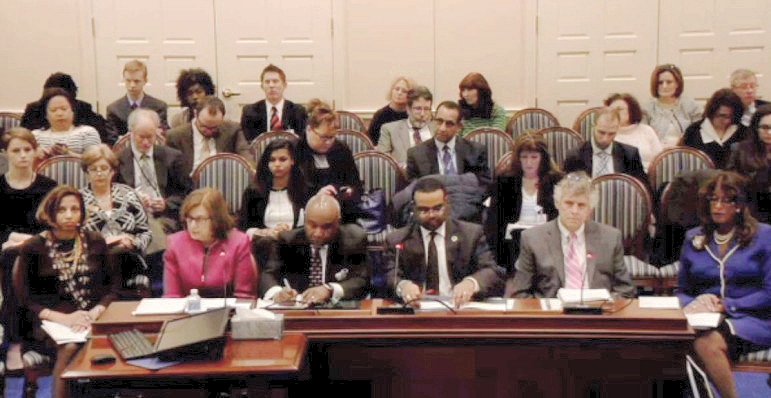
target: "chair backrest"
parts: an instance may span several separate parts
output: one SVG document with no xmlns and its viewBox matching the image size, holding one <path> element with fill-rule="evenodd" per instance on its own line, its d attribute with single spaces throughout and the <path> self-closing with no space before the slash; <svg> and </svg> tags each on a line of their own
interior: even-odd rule
<svg viewBox="0 0 771 398">
<path fill-rule="evenodd" d="M 557 126 L 543 129 L 538 132 L 547 144 L 547 149 L 553 161 L 562 168 L 568 153 L 572 149 L 581 146 L 585 141 L 582 136 L 570 128 Z"/>
<path fill-rule="evenodd" d="M 81 158 L 69 155 L 60 155 L 51 157 L 42 161 L 36 168 L 36 172 L 46 176 L 56 181 L 60 184 L 65 184 L 79 189 L 87 187 L 89 181 L 85 172 L 82 168 Z"/>
<path fill-rule="evenodd" d="M 647 256 L 644 249 L 645 236 L 648 232 L 648 228 L 651 219 L 652 205 L 652 200 L 648 191 L 643 182 L 626 174 L 614 173 L 595 178 L 592 184 L 599 190 L 599 200 L 593 212 L 593 221 L 613 226 L 621 231 L 626 254 L 632 254 L 642 260 L 646 260 Z"/>
<path fill-rule="evenodd" d="M 297 141 L 299 140 L 299 136 L 293 132 L 285 131 L 273 131 L 269 132 L 266 132 L 259 135 L 250 143 L 250 148 L 255 160 L 254 164 L 259 164 L 260 157 L 265 150 L 268 144 L 276 139 L 281 138 Z"/>
<path fill-rule="evenodd" d="M 579 133 L 583 137 L 584 141 L 590 140 L 593 130 L 595 124 L 596 118 L 598 111 L 603 107 L 594 107 L 586 110 L 581 113 L 576 119 L 573 125 L 573 130 Z"/>
<path fill-rule="evenodd" d="M 361 151 L 353 156 L 356 166 L 363 181 L 364 190 L 368 191 L 378 188 L 382 188 L 385 192 L 389 204 L 395 193 L 402 189 L 407 185 L 404 170 L 400 167 L 398 163 L 391 155 L 375 150 Z"/>
<path fill-rule="evenodd" d="M 116 154 L 120 153 L 122 150 L 130 144 L 131 134 L 130 132 L 123 135 L 116 140 L 112 147 L 113 152 Z M 159 132 L 156 136 L 155 144 L 159 145 L 163 145 L 167 142 L 165 136 L 160 133 Z"/>
<path fill-rule="evenodd" d="M 0 133 L 1 133 L 11 128 L 20 126 L 22 115 L 23 114 L 11 112 L 0 112 Z"/>
<path fill-rule="evenodd" d="M 360 152 L 374 150 L 374 145 L 369 137 L 366 133 L 358 131 L 345 129 L 341 129 L 337 131 L 337 139 L 346 144 L 351 149 L 353 156 Z"/>
<path fill-rule="evenodd" d="M 364 123 L 360 117 L 353 112 L 345 111 L 336 111 L 338 124 L 338 128 L 341 130 L 351 130 L 366 133 L 366 129 Z"/>
<path fill-rule="evenodd" d="M 510 151 L 505 154 L 498 162 L 493 170 L 493 175 L 496 176 L 500 175 L 507 171 L 511 169 L 514 158 L 514 152 Z"/>
<path fill-rule="evenodd" d="M 193 173 L 194 188 L 211 187 L 221 190 L 230 208 L 231 214 L 236 214 L 240 211 L 243 194 L 246 189 L 252 181 L 255 173 L 247 159 L 240 155 L 231 153 L 219 153 L 207 158 L 198 165 Z"/>
<path fill-rule="evenodd" d="M 512 138 L 516 140 L 520 136 L 532 131 L 534 132 L 545 128 L 559 126 L 559 121 L 553 114 L 546 110 L 538 108 L 525 108 L 515 113 L 509 121 L 506 131 Z"/>
<path fill-rule="evenodd" d="M 493 170 L 504 155 L 514 149 L 514 141 L 510 136 L 500 129 L 491 127 L 481 127 L 473 130 L 467 134 L 464 138 L 472 142 L 479 143 L 487 147 L 488 169 Z"/>
<path fill-rule="evenodd" d="M 711 158 L 705 153 L 697 149 L 683 146 L 679 146 L 666 149 L 657 155 L 651 162 L 648 169 L 648 177 L 650 186 L 656 191 L 665 184 L 671 182 L 679 174 L 686 171 L 693 171 L 703 169 L 714 169 L 715 165 Z"/>
</svg>

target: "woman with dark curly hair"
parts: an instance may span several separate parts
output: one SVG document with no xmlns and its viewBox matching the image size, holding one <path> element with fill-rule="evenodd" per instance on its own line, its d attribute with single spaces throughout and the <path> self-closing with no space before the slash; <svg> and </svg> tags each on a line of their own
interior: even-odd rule
<svg viewBox="0 0 771 398">
<path fill-rule="evenodd" d="M 729 158 L 731 145 L 744 139 L 746 135 L 746 130 L 740 122 L 744 111 L 743 105 L 739 96 L 729 89 L 720 89 L 714 93 L 707 103 L 705 109 L 704 118 L 688 127 L 681 141 L 682 145 L 698 149 L 708 154 L 715 164 L 716 168 L 722 169 L 726 167 Z"/>
<path fill-rule="evenodd" d="M 482 74 L 474 72 L 465 76 L 459 84 L 459 89 L 461 98 L 458 102 L 461 108 L 463 123 L 463 130 L 459 133 L 463 136 L 475 129 L 481 127 L 494 127 L 505 131 L 506 128 L 507 118 L 504 108 L 493 101 L 490 85 Z"/>
<path fill-rule="evenodd" d="M 198 68 L 191 68 L 193 69 L 182 70 L 177 80 L 176 85 L 177 95 L 182 111 L 174 116 L 171 121 L 170 127 L 173 128 L 193 120 L 195 104 L 207 96 L 215 95 L 215 85 L 210 75 L 202 69 Z"/>
<path fill-rule="evenodd" d="M 694 349 L 697 358 L 706 371 L 722 397 L 738 397 L 731 369 L 731 361 L 736 359 L 740 354 L 767 349 L 771 344 L 771 239 L 771 226 L 760 223 L 751 215 L 747 205 L 746 179 L 734 172 L 719 172 L 699 192 L 699 208 L 700 226 L 688 231 L 681 254 L 681 267 L 678 279 L 678 297 L 686 313 L 722 313 L 725 318 L 717 328 L 697 332 Z"/>
</svg>

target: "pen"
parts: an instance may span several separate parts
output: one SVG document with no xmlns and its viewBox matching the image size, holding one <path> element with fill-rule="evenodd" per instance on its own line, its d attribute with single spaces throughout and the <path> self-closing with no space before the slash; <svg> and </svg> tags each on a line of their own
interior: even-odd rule
<svg viewBox="0 0 771 398">
<path fill-rule="evenodd" d="M 285 289 L 289 290 L 293 289 L 292 288 L 287 278 L 283 278 L 283 284 Z"/>
</svg>

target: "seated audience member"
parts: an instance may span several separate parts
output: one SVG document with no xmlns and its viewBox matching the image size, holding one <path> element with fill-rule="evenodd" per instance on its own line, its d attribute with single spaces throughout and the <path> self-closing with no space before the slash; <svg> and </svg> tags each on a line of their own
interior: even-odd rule
<svg viewBox="0 0 771 398">
<path fill-rule="evenodd" d="M 171 120 L 169 124 L 171 129 L 185 124 L 192 121 L 196 104 L 205 97 L 215 95 L 215 86 L 211 77 L 207 72 L 199 68 L 194 68 L 181 71 L 176 83 L 177 95 L 182 111 L 176 114 Z"/>
<path fill-rule="evenodd" d="M 390 251 L 387 281 L 393 291 L 406 303 L 419 299 L 426 294 L 434 294 L 453 297 L 455 306 L 459 307 L 475 297 L 481 299 L 488 296 L 499 295 L 505 271 L 496 262 L 492 253 L 489 249 L 483 229 L 480 225 L 450 218 L 450 206 L 444 186 L 439 179 L 432 177 L 425 177 L 418 180 L 413 194 L 416 219 L 414 223 L 391 232 L 386 239 Z M 396 260 L 398 255 L 400 264 L 397 269 Z"/>
<path fill-rule="evenodd" d="M 245 233 L 234 228 L 234 221 L 229 213 L 227 204 L 221 192 L 213 188 L 201 188 L 190 193 L 183 204 L 180 213 L 181 221 L 185 223 L 185 230 L 170 235 L 167 239 L 167 248 L 163 255 L 164 265 L 164 297 L 186 297 L 193 288 L 197 289 L 202 297 L 226 297 L 255 298 L 258 276 L 257 264 L 251 252 L 251 243 Z"/>
<path fill-rule="evenodd" d="M 619 114 L 620 124 L 615 140 L 617 142 L 636 147 L 639 152 L 644 170 L 647 170 L 651 162 L 663 149 L 661 142 L 657 134 L 649 125 L 641 123 L 642 115 L 642 111 L 638 102 L 631 94 L 624 93 L 622 94 L 613 94 L 605 100 L 604 105 L 617 110 Z"/>
<path fill-rule="evenodd" d="M 117 154 L 119 165 L 116 181 L 134 188 L 148 215 L 154 238 L 147 249 L 148 254 L 157 252 L 165 247 L 165 236 L 163 232 L 169 233 L 179 230 L 179 209 L 187 193 L 191 190 L 192 184 L 188 174 L 183 171 L 181 152 L 165 145 L 156 144 L 156 135 L 161 131 L 159 115 L 152 110 L 139 108 L 130 114 L 128 120 L 128 128 L 131 135 L 131 143 Z"/>
<path fill-rule="evenodd" d="M 682 73 L 678 67 L 672 64 L 665 64 L 655 67 L 651 75 L 650 88 L 652 98 L 644 104 L 642 123 L 650 125 L 656 132 L 665 148 L 676 146 L 689 125 L 701 118 L 701 109 L 694 100 L 684 95 L 684 81 Z"/>
<path fill-rule="evenodd" d="M 455 175 L 470 173 L 476 175 L 479 185 L 488 193 L 492 182 L 487 160 L 487 148 L 481 144 L 471 142 L 456 135 L 464 128 L 461 119 L 461 109 L 457 104 L 451 101 L 445 101 L 438 105 L 433 122 L 435 127 L 434 137 L 408 149 L 407 154 L 407 176 L 410 181 L 430 174 Z"/>
<path fill-rule="evenodd" d="M 747 193 L 748 199 L 748 205 L 754 217 L 764 223 L 771 223 L 771 104 L 758 107 L 751 120 L 750 126 L 747 130 L 747 138 L 743 141 L 732 145 L 727 169 L 735 171 L 749 179 L 749 184 Z"/>
<path fill-rule="evenodd" d="M 740 97 L 744 107 L 744 111 L 741 120 L 741 124 L 747 128 L 750 124 L 751 119 L 757 108 L 770 103 L 757 97 L 758 86 L 756 74 L 748 69 L 738 69 L 733 71 L 730 77 L 730 84 L 733 91 Z"/>
<path fill-rule="evenodd" d="M 21 245 L 36 234 L 46 229 L 46 225 L 36 220 L 35 213 L 45 195 L 58 185 L 55 181 L 43 175 L 36 174 L 33 167 L 37 143 L 30 131 L 22 127 L 16 127 L 8 130 L 3 134 L 0 142 L 9 162 L 8 171 L 0 177 L 0 208 L 5 209 L 0 216 L 0 242 L 2 242 L 2 252 L 0 259 L 2 289 L 1 294 L 0 321 L 4 335 L 3 340 L 18 346 L 21 339 L 19 331 L 19 316 L 16 298 L 12 289 L 12 275 L 13 265 Z M 20 353 L 17 349 L 9 349 L 6 361 L 6 371 L 19 371 L 22 367 Z M 9 355 L 13 352 L 19 355 Z"/>
<path fill-rule="evenodd" d="M 412 80 L 404 76 L 400 76 L 393 81 L 386 97 L 388 104 L 375 112 L 370 122 L 368 129 L 368 134 L 374 143 L 378 144 L 381 136 L 381 128 L 384 124 L 408 118 L 408 92 L 413 89 L 415 85 Z"/>
<path fill-rule="evenodd" d="M 86 230 L 100 232 L 108 245 L 108 261 L 114 266 L 121 270 L 125 287 L 129 288 L 146 289 L 150 287 L 142 257 L 152 237 L 144 207 L 131 186 L 112 182 L 119 164 L 116 155 L 105 143 L 89 147 L 84 153 L 82 159 L 82 166 L 88 177 L 89 183 L 87 187 L 80 189 L 86 208 L 86 218 L 83 226 Z"/>
<path fill-rule="evenodd" d="M 715 163 L 716 168 L 722 169 L 726 167 L 730 154 L 731 145 L 744 139 L 746 135 L 745 127 L 741 125 L 741 117 L 744 110 L 741 100 L 731 89 L 720 89 L 714 93 L 705 106 L 704 118 L 694 123 L 688 127 L 682 140 L 682 145 L 698 149 L 706 153 Z"/>
<path fill-rule="evenodd" d="M 83 125 L 90 126 L 97 130 L 100 140 L 105 143 L 112 144 L 117 140 L 118 134 L 108 125 L 103 117 L 92 110 L 92 105 L 86 102 L 76 99 L 78 88 L 70 75 L 61 72 L 57 72 L 49 76 L 44 84 L 43 89 L 44 93 L 48 88 L 60 88 L 65 90 L 73 100 L 72 109 L 74 113 L 74 125 L 79 126 Z M 27 104 L 21 120 L 21 126 L 31 130 L 44 129 L 48 127 L 48 121 L 46 115 L 46 107 L 39 101 Z"/>
<path fill-rule="evenodd" d="M 337 134 L 336 125 L 336 114 L 330 106 L 317 99 L 312 99 L 309 104 L 306 132 L 298 144 L 296 160 L 308 181 L 312 195 L 318 192 L 336 197 L 340 202 L 342 210 L 342 219 L 344 223 L 354 222 L 360 213 L 359 206 L 362 189 L 362 182 L 351 151 L 346 144 L 336 139 Z"/>
<path fill-rule="evenodd" d="M 434 134 L 434 126 L 431 122 L 432 118 L 432 95 L 428 88 L 422 86 L 418 86 L 406 93 L 407 99 L 406 108 L 407 118 L 383 124 L 378 133 L 377 150 L 391 155 L 401 165 L 405 165 L 407 160 L 407 150 L 421 142 L 431 140 Z"/>
<path fill-rule="evenodd" d="M 624 250 L 620 231 L 612 227 L 591 221 L 591 214 L 598 200 L 598 192 L 593 188 L 591 179 L 582 171 L 569 174 L 555 186 L 554 201 L 559 212 L 558 218 L 547 223 L 524 231 L 521 237 L 521 246 L 514 277 L 507 281 L 505 297 L 519 297 L 554 298 L 560 288 L 580 289 L 587 288 L 593 289 L 602 288 L 608 289 L 614 296 L 634 297 L 635 289 L 623 260 Z"/>
<path fill-rule="evenodd" d="M 25 321 L 25 335 L 29 337 L 22 343 L 26 346 L 23 351 L 34 350 L 40 353 L 56 356 L 53 371 L 53 397 L 67 397 L 67 384 L 60 378 L 64 369 L 83 344 L 76 343 L 56 344 L 41 328 L 41 321 L 52 321 L 69 327 L 78 332 L 88 329 L 117 295 L 120 279 L 117 270 L 105 265 L 106 245 L 100 234 L 82 228 L 86 212 L 81 194 L 74 188 L 64 185 L 55 188 L 46 196 L 37 211 L 37 219 L 51 228 L 32 237 L 21 246 L 19 255 L 13 270 L 13 284 L 15 293 Z"/>
<path fill-rule="evenodd" d="M 147 66 L 142 62 L 138 60 L 133 60 L 126 63 L 123 70 L 123 77 L 126 90 L 126 95 L 118 99 L 107 106 L 107 119 L 115 129 L 118 135 L 123 135 L 128 132 L 127 121 L 130 112 L 137 108 L 145 108 L 150 109 L 158 113 L 162 125 L 165 129 L 167 121 L 167 104 L 163 101 L 149 95 L 144 92 L 144 88 L 147 82 Z"/>
<path fill-rule="evenodd" d="M 732 172 L 721 172 L 700 190 L 699 203 L 701 225 L 688 232 L 681 252 L 677 294 L 685 313 L 714 312 L 723 313 L 725 318 L 717 328 L 708 330 L 697 330 L 694 345 L 696 356 L 722 397 L 738 397 L 731 369 L 731 361 L 736 360 L 740 354 L 768 349 L 771 345 L 771 297 L 767 292 L 771 282 L 771 226 L 759 223 L 751 215 L 747 205 L 746 185 L 744 178 Z"/>
<path fill-rule="evenodd" d="M 306 304 L 333 302 L 343 299 L 361 299 L 366 296 L 370 279 L 370 268 L 366 232 L 356 224 L 341 224 L 341 209 L 337 200 L 332 196 L 320 194 L 309 199 L 305 209 L 305 223 L 303 227 L 280 233 L 277 246 L 261 275 L 260 292 L 263 298 L 279 302 L 295 300 L 298 292 L 302 292 L 298 299 Z"/>
<path fill-rule="evenodd" d="M 209 96 L 197 101 L 192 122 L 181 125 L 171 129 L 166 132 L 167 145 L 182 152 L 182 172 L 192 176 L 192 173 L 199 164 L 208 157 L 220 152 L 240 154 L 253 164 L 253 157 L 248 144 L 239 125 L 229 120 L 225 120 L 225 105 L 221 100 L 213 96 Z"/>
<path fill-rule="evenodd" d="M 507 236 L 508 224 L 521 223 L 531 225 L 556 218 L 558 213 L 553 200 L 554 185 L 563 177 L 551 159 L 546 144 L 540 136 L 533 134 L 528 134 L 519 139 L 515 148 L 511 168 L 496 177 L 486 223 L 486 231 L 491 248 L 496 255 L 498 264 L 513 265 L 518 255 L 521 229 L 515 230 Z"/>
<path fill-rule="evenodd" d="M 302 105 L 296 104 L 284 98 L 284 92 L 287 85 L 285 71 L 271 64 L 264 68 L 261 74 L 261 87 L 265 94 L 265 99 L 243 107 L 241 121 L 241 126 L 247 141 L 251 142 L 262 133 L 270 131 L 290 131 L 300 135 L 305 134 L 307 114 Z"/>
<path fill-rule="evenodd" d="M 460 97 L 459 103 L 461 110 L 461 115 L 463 119 L 463 127 L 460 133 L 463 136 L 475 129 L 481 127 L 494 127 L 499 129 L 505 131 L 508 120 L 504 108 L 500 105 L 494 102 L 492 98 L 492 92 L 489 84 L 482 74 L 478 73 L 470 73 L 463 78 L 459 85 Z"/>
<path fill-rule="evenodd" d="M 45 111 L 46 119 L 44 128 L 31 131 L 38 142 L 37 158 L 41 160 L 57 155 L 68 155 L 79 156 L 88 146 L 99 144 L 100 140 L 98 132 L 92 127 L 87 125 L 75 125 L 75 102 L 68 92 L 60 88 L 52 88 L 45 91 L 40 103 Z"/>
<path fill-rule="evenodd" d="M 646 174 L 644 170 L 638 149 L 633 146 L 616 142 L 615 138 L 620 126 L 619 112 L 612 108 L 606 107 L 598 112 L 591 140 L 570 151 L 566 157 L 564 166 L 565 172 L 584 171 L 594 178 L 611 173 L 621 173 L 630 175 L 637 178 L 648 187 Z"/>
</svg>

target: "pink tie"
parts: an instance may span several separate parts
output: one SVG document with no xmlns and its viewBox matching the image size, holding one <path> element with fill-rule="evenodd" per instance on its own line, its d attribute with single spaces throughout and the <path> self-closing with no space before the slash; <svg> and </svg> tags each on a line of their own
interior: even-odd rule
<svg viewBox="0 0 771 398">
<path fill-rule="evenodd" d="M 578 251 L 577 234 L 574 232 L 570 234 L 567 259 L 565 268 L 566 278 L 566 288 L 581 289 L 583 284 L 583 274 L 582 263 Z"/>
</svg>

